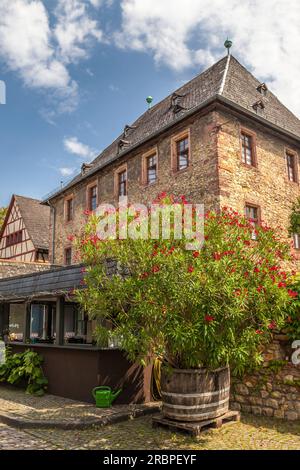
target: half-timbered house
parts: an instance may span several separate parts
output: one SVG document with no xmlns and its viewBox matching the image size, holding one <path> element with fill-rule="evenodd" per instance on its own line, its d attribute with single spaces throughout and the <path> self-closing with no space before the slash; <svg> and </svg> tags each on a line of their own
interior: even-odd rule
<svg viewBox="0 0 300 470">
<path fill-rule="evenodd" d="M 0 259 L 8 259 L 23 262 L 39 262 L 43 263 L 48 262 L 49 246 L 49 227 L 50 211 L 49 207 L 43 206 L 38 200 L 16 195 L 13 195 L 2 227 L 0 231 Z"/>
</svg>

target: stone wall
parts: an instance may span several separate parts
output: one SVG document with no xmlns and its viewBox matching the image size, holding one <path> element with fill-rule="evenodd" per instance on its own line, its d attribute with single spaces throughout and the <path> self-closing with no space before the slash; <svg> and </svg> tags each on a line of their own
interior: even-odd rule
<svg viewBox="0 0 300 470">
<path fill-rule="evenodd" d="M 9 260 L 0 260 L 0 279 L 21 275 L 34 272 L 46 271 L 54 267 L 47 263 L 33 263 L 21 262 Z"/>
<path fill-rule="evenodd" d="M 290 361 L 294 350 L 291 349 L 291 341 L 284 335 L 278 334 L 274 336 L 274 341 L 267 349 L 264 355 L 265 362 L 259 371 L 252 374 L 245 375 L 242 379 L 232 378 L 231 409 L 238 410 L 249 413 L 277 418 L 283 418 L 289 420 L 295 420 L 300 419 L 300 365 L 296 366 Z"/>
</svg>

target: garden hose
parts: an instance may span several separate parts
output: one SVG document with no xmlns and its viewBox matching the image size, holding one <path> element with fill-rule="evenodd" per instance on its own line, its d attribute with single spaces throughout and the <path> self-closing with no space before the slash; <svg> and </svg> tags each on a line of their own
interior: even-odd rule
<svg viewBox="0 0 300 470">
<path fill-rule="evenodd" d="M 162 361 L 158 356 L 154 361 L 152 370 L 151 383 L 151 393 L 154 400 L 159 401 L 161 400 L 161 369 Z"/>
</svg>

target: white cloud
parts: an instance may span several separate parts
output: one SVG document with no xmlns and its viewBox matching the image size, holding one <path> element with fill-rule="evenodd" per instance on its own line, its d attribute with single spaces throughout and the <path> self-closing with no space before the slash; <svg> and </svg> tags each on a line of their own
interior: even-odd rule
<svg viewBox="0 0 300 470">
<path fill-rule="evenodd" d="M 96 155 L 96 151 L 87 145 L 80 142 L 77 137 L 69 137 L 64 139 L 64 146 L 66 150 L 70 153 L 78 156 L 87 160 L 89 160 L 93 159 Z"/>
<path fill-rule="evenodd" d="M 62 176 L 67 177 L 71 176 L 75 173 L 76 169 L 75 168 L 63 167 L 58 169 L 60 170 L 59 171 Z"/>
<path fill-rule="evenodd" d="M 43 111 L 45 115 L 72 111 L 78 103 L 78 85 L 71 77 L 68 69 L 68 65 L 81 59 L 88 57 L 88 52 L 93 40 L 101 40 L 102 33 L 98 26 L 97 21 L 91 18 L 88 11 L 86 0 L 57 0 L 54 12 L 56 16 L 54 24 L 50 23 L 48 10 L 41 0 L 0 0 L 0 60 L 6 65 L 7 69 L 17 73 L 27 87 L 44 90 L 50 88 L 53 92 L 53 99 L 50 106 L 51 110 Z"/>
<path fill-rule="evenodd" d="M 88 16 L 86 3 L 81 0 L 58 0 L 57 7 L 55 13 L 57 20 L 54 30 L 54 35 L 58 43 L 58 53 L 63 61 L 65 63 L 74 62 L 79 59 L 87 57 L 87 47 L 93 39 L 100 41 L 103 36 L 103 32 L 99 29 L 97 21 Z"/>
<path fill-rule="evenodd" d="M 225 53 L 223 45 L 227 35 L 234 41 L 232 52 L 239 57 L 246 66 L 250 67 L 255 75 L 269 82 L 270 87 L 287 106 L 300 115 L 300 90 L 297 83 L 300 70 L 299 40 L 300 4 L 299 0 L 267 0 L 263 2 L 259 0 L 233 0 L 229 2 L 222 0 L 150 0 L 122 0 L 122 29 L 114 36 L 118 46 L 152 54 L 157 63 L 162 63 L 178 71 L 193 65 L 208 67 Z"/>
</svg>

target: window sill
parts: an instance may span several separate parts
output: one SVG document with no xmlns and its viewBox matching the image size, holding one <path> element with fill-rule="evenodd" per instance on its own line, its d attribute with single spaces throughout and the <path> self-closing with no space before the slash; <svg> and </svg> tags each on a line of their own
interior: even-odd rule
<svg viewBox="0 0 300 470">
<path fill-rule="evenodd" d="M 248 169 L 258 170 L 258 166 L 256 165 L 252 165 L 242 162 L 240 162 L 241 166 Z"/>
<path fill-rule="evenodd" d="M 116 348 L 101 347 L 95 346 L 88 344 L 80 344 L 60 345 L 48 343 L 35 343 L 13 342 L 7 342 L 6 345 L 10 345 L 19 346 L 30 348 L 37 348 L 70 349 L 79 350 L 98 351 L 102 351 L 119 350 L 119 348 L 115 347 Z"/>
<path fill-rule="evenodd" d="M 179 176 L 191 170 L 191 165 L 187 166 L 189 167 L 179 170 L 172 170 L 172 176 L 177 177 L 175 176 Z"/>
</svg>

